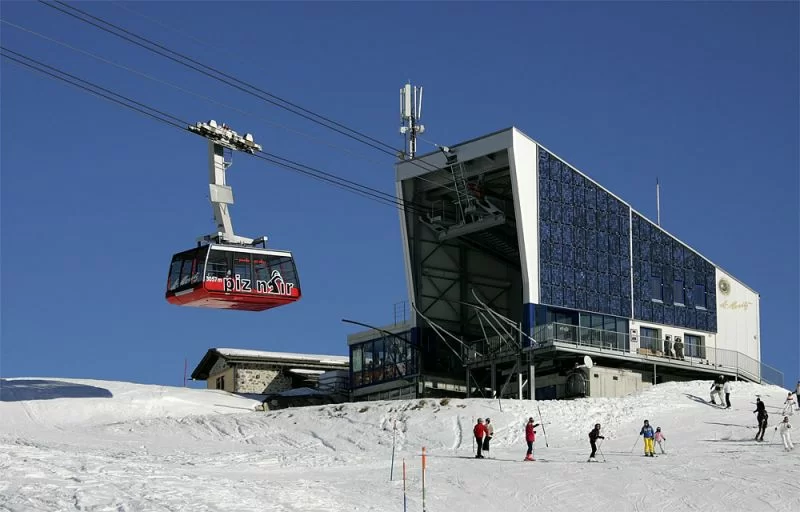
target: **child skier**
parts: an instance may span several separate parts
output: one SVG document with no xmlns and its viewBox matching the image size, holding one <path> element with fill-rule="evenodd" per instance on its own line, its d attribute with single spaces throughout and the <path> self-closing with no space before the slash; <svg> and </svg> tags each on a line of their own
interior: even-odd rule
<svg viewBox="0 0 800 512">
<path fill-rule="evenodd" d="M 485 426 L 486 434 L 483 443 L 483 451 L 488 455 L 490 448 L 490 441 L 493 436 L 493 428 L 490 418 L 486 418 L 484 428 Z"/>
<path fill-rule="evenodd" d="M 794 448 L 791 438 L 791 433 L 790 429 L 792 428 L 788 416 L 784 416 L 783 421 L 777 426 L 775 428 L 776 431 L 780 430 L 781 438 L 782 438 L 785 450 L 788 451 Z"/>
<path fill-rule="evenodd" d="M 721 405 L 724 405 L 722 394 L 724 382 L 724 376 L 720 375 L 714 381 L 711 386 L 711 391 L 710 396 L 712 404 L 716 405 L 717 403 L 715 400 L 715 394 L 719 399 Z"/>
<path fill-rule="evenodd" d="M 477 459 L 483 459 L 484 457 L 482 454 L 483 441 L 486 435 L 486 429 L 483 423 L 483 418 L 478 418 L 477 422 L 473 430 L 477 445 L 477 453 L 475 457 Z"/>
<path fill-rule="evenodd" d="M 648 420 L 644 420 L 643 428 L 640 431 L 640 435 L 644 436 L 644 446 L 645 456 L 649 456 L 654 457 L 655 455 L 653 437 L 654 439 L 654 433 L 653 429 L 650 425 Z"/>
<path fill-rule="evenodd" d="M 654 437 L 655 442 L 659 444 L 658 445 L 663 455 L 664 453 L 665 455 L 665 451 L 663 447 L 663 443 L 666 439 L 663 435 L 662 431 L 660 426 L 655 429 L 657 430 L 656 431 Z"/>
<path fill-rule="evenodd" d="M 600 435 L 600 431 L 601 425 L 599 424 L 595 424 L 594 428 L 589 434 L 590 445 L 592 449 L 590 456 L 587 462 L 591 462 L 596 461 L 595 456 L 597 449 L 596 443 L 597 439 L 604 439 L 604 436 Z"/>
<path fill-rule="evenodd" d="M 527 445 L 527 452 L 525 460 L 530 461 L 536 461 L 533 457 L 533 444 L 535 441 L 535 433 L 536 435 L 535 427 L 539 426 L 539 424 L 534 422 L 533 417 L 530 417 L 525 427 L 525 437 Z"/>
<path fill-rule="evenodd" d="M 726 380 L 723 386 L 723 391 L 725 395 L 725 397 L 726 409 L 727 409 L 731 408 L 730 393 L 731 395 L 732 388 L 729 380 Z"/>
<path fill-rule="evenodd" d="M 758 441 L 763 441 L 765 430 L 768 425 L 768 415 L 766 411 L 764 402 L 758 396 L 756 404 L 757 408 L 753 413 L 757 413 L 758 431 L 754 439 Z"/>
</svg>

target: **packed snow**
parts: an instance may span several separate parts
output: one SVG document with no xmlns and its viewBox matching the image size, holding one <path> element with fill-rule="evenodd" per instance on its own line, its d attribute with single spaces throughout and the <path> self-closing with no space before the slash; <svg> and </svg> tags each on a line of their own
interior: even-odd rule
<svg viewBox="0 0 800 512">
<path fill-rule="evenodd" d="M 776 387 L 734 382 L 731 410 L 709 404 L 710 381 L 662 384 L 622 398 L 543 401 L 428 399 L 353 403 L 266 411 L 256 410 L 260 402 L 221 391 L 59 378 L 0 379 L 0 511 L 86 511 L 404 511 L 402 463 L 406 464 L 407 511 L 423 511 L 421 451 L 426 448 L 425 505 L 426 511 L 660 511 L 800 511 L 800 449 L 785 451 L 775 430 L 788 391 Z M 491 418 L 495 433 L 488 459 L 474 459 L 472 428 L 477 417 Z M 666 454 L 645 458 L 639 432 L 644 418 L 663 429 Z M 536 429 L 535 462 L 525 462 L 524 424 L 529 416 L 544 424 Z M 770 417 L 764 442 L 756 442 L 755 395 L 765 401 Z M 588 463 L 588 431 L 601 422 L 603 436 L 597 463 Z M 395 446 L 394 470 L 391 464 L 393 442 Z"/>
</svg>

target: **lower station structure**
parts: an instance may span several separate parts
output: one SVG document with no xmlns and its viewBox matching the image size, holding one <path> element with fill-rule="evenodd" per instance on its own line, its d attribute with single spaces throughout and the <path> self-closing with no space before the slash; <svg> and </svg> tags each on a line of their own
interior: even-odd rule
<svg viewBox="0 0 800 512">
<path fill-rule="evenodd" d="M 401 231 L 411 311 L 406 321 L 349 336 L 352 397 L 356 400 L 445 395 L 547 399 L 580 396 L 617 396 L 666 380 L 710 379 L 719 376 L 761 382 L 759 294 L 646 217 L 598 183 L 514 127 L 396 164 L 397 196 L 414 207 L 401 212 Z M 587 354 L 595 364 L 582 364 Z"/>
</svg>

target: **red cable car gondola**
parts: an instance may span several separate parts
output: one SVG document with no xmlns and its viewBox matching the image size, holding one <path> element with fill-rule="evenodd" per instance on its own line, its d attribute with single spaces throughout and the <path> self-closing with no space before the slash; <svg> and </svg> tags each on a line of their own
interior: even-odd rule
<svg viewBox="0 0 800 512">
<path fill-rule="evenodd" d="M 261 311 L 294 302 L 300 299 L 301 291 L 295 264 L 290 252 L 266 249 L 215 244 L 209 244 L 173 255 L 168 277 L 166 300 L 172 304 L 186 306 L 253 311 Z"/>
<path fill-rule="evenodd" d="M 234 203 L 232 191 L 225 181 L 225 173 L 231 163 L 224 158 L 224 148 L 253 153 L 261 149 L 250 134 L 241 136 L 224 124 L 219 126 L 213 121 L 189 126 L 189 130 L 209 139 L 210 171 L 210 198 L 219 232 L 200 238 L 197 247 L 173 255 L 167 281 L 166 300 L 173 305 L 252 311 L 261 311 L 295 302 L 301 298 L 299 278 L 291 252 L 266 248 L 266 236 L 255 240 L 235 235 L 227 205 Z"/>
</svg>

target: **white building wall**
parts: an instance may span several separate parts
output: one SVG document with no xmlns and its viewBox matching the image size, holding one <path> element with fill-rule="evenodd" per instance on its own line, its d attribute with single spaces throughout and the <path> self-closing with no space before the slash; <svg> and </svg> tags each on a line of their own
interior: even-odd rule
<svg viewBox="0 0 800 512">
<path fill-rule="evenodd" d="M 539 283 L 539 268 L 538 173 L 537 144 L 519 131 L 514 128 L 512 139 L 512 146 L 509 151 L 510 174 L 512 183 L 519 248 L 522 262 L 523 292 L 523 304 L 534 304 L 540 302 Z"/>
<path fill-rule="evenodd" d="M 717 295 L 717 310 L 718 340 L 720 348 L 737 351 L 760 362 L 760 296 L 730 275 L 717 268 L 716 273 Z M 727 289 L 727 294 L 722 290 Z"/>
</svg>

